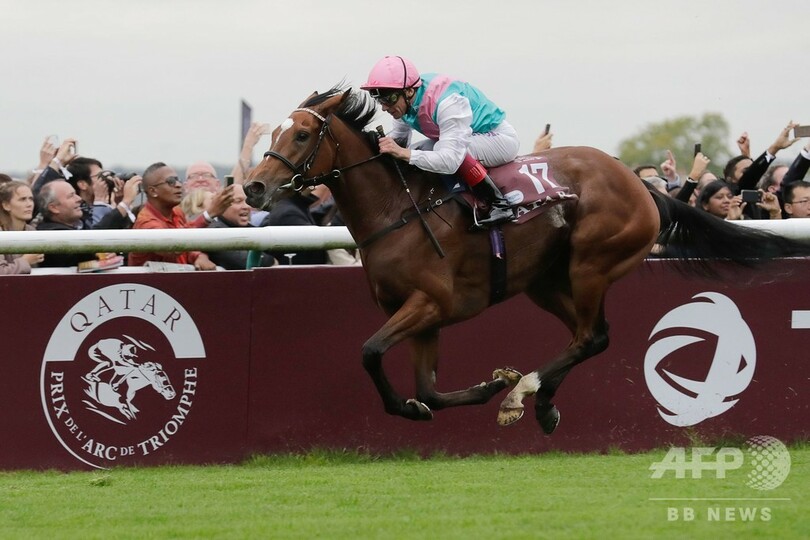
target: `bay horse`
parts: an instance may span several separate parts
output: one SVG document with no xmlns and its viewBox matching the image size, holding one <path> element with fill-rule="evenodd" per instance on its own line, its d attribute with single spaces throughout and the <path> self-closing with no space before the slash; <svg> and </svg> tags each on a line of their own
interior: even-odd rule
<svg viewBox="0 0 810 540">
<path fill-rule="evenodd" d="M 271 148 L 250 175 L 244 188 L 252 207 L 263 208 L 299 189 L 326 183 L 349 230 L 358 245 L 373 298 L 390 319 L 362 345 L 362 363 L 376 387 L 387 413 L 413 420 L 432 420 L 433 411 L 449 407 L 485 403 L 502 390 L 513 387 L 500 405 L 497 421 L 505 426 L 523 417 L 523 398 L 535 394 L 535 417 L 546 434 L 553 432 L 559 421 L 559 412 L 551 401 L 563 380 L 573 367 L 607 349 L 609 342 L 604 300 L 609 286 L 638 267 L 656 242 L 681 248 L 681 262 L 685 271 L 704 276 L 716 275 L 706 259 L 713 257 L 748 266 L 758 259 L 810 253 L 808 245 L 728 223 L 657 192 L 616 159 L 596 149 L 584 147 L 559 147 L 542 153 L 559 184 L 568 187 L 577 197 L 557 203 L 543 214 L 520 225 L 511 223 L 502 227 L 507 261 L 505 298 L 523 293 L 541 308 L 558 317 L 573 335 L 567 347 L 545 365 L 524 376 L 509 367 L 495 370 L 492 380 L 458 391 L 443 393 L 436 391 L 439 329 L 471 318 L 491 306 L 490 243 L 488 232 L 472 229 L 471 211 L 448 197 L 439 176 L 378 154 L 375 132 L 363 131 L 376 113 L 376 105 L 367 93 L 335 86 L 323 94 L 313 93 L 275 131 Z M 381 365 L 384 353 L 402 340 L 409 340 L 415 373 L 415 398 L 405 400 L 391 385 Z M 447 255 L 441 257 L 419 222 L 422 217 Z"/>
</svg>

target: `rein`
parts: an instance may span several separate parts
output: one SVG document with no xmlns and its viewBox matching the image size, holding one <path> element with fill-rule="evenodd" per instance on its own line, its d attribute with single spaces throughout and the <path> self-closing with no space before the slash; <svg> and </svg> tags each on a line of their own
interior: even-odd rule
<svg viewBox="0 0 810 540">
<path fill-rule="evenodd" d="M 367 159 L 345 167 L 333 170 L 327 173 L 308 178 L 303 177 L 311 167 L 317 157 L 317 153 L 327 132 L 335 144 L 335 152 L 339 151 L 340 145 L 334 138 L 329 127 L 330 117 L 325 117 L 310 108 L 297 108 L 292 112 L 307 112 L 320 120 L 323 124 L 319 133 L 317 142 L 311 153 L 298 165 L 293 164 L 288 158 L 272 150 L 265 151 L 263 158 L 273 157 L 279 160 L 295 173 L 289 184 L 282 186 L 282 188 L 290 188 L 297 192 L 307 187 L 312 187 L 323 184 L 340 177 L 343 172 L 362 165 L 379 158 L 381 154 L 375 155 Z"/>
</svg>

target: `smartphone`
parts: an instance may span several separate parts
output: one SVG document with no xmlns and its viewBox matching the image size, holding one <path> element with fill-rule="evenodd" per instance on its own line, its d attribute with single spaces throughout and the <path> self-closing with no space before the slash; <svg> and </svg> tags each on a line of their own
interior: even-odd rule
<svg viewBox="0 0 810 540">
<path fill-rule="evenodd" d="M 701 143 L 695 143 L 694 148 L 694 156 L 701 152 Z"/>
<path fill-rule="evenodd" d="M 547 123 L 545 127 L 545 129 L 544 134 L 547 135 L 550 133 L 550 123 Z"/>
<path fill-rule="evenodd" d="M 227 175 L 223 178 L 225 178 L 225 183 L 226 187 L 231 186 L 234 182 L 234 176 L 230 175 Z"/>
<path fill-rule="evenodd" d="M 794 127 L 794 138 L 810 137 L 810 125 L 803 126 L 798 126 Z"/>
<path fill-rule="evenodd" d="M 756 190 L 741 190 L 742 202 L 752 203 L 761 202 L 761 197 L 762 195 L 760 191 Z"/>
</svg>

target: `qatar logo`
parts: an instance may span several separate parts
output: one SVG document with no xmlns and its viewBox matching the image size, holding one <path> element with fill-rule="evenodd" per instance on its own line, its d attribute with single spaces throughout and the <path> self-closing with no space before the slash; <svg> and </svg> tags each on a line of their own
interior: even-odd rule
<svg viewBox="0 0 810 540">
<path fill-rule="evenodd" d="M 652 342 L 645 355 L 644 372 L 647 386 L 659 405 L 658 412 L 665 421 L 678 427 L 691 426 L 726 412 L 738 402 L 737 397 L 749 386 L 754 373 L 756 358 L 756 348 L 752 333 L 734 303 L 725 295 L 706 291 L 693 297 L 697 301 L 683 305 L 667 313 L 657 324 L 650 334 L 650 340 L 661 332 L 670 331 L 668 335 Z M 704 341 L 702 337 L 691 335 L 672 335 L 671 330 L 682 332 L 691 329 L 698 330 L 717 336 L 717 345 L 708 371 L 702 379 L 690 379 L 658 366 L 669 356 L 687 346 Z"/>
<path fill-rule="evenodd" d="M 62 446 L 79 461 L 96 468 L 137 462 L 171 444 L 190 414 L 198 388 L 198 362 L 206 356 L 201 336 L 191 316 L 174 298 L 154 287 L 132 283 L 114 285 L 97 290 L 79 301 L 65 314 L 52 333 L 43 358 L 41 377 L 41 393 L 43 408 L 52 432 Z"/>
</svg>

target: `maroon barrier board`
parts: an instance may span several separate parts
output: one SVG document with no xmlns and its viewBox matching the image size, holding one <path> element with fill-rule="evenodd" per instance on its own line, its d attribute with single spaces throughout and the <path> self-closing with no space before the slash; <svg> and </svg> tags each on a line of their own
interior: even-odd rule
<svg viewBox="0 0 810 540">
<path fill-rule="evenodd" d="M 579 451 L 636 450 L 726 436 L 771 435 L 786 442 L 810 436 L 810 366 L 805 355 L 810 322 L 809 260 L 786 260 L 758 272 L 737 272 L 722 282 L 683 277 L 667 263 L 652 261 L 611 287 L 606 304 L 611 340 L 608 350 L 573 369 L 555 398 L 563 419 L 553 436 L 543 436 L 533 417 L 533 398 L 525 399 L 526 416 L 512 427 L 499 427 L 495 420 L 504 391 L 487 404 L 437 411 L 432 422 L 414 422 L 387 415 L 361 363 L 361 345 L 386 321 L 373 302 L 362 269 L 345 267 L 283 267 L 242 272 L 52 276 L 5 276 L 0 279 L 2 348 L 0 469 L 85 469 L 136 464 L 235 462 L 255 452 L 303 451 L 314 448 L 354 449 L 373 452 L 528 453 L 557 449 Z M 442 330 L 437 388 L 441 391 L 458 390 L 489 380 L 493 369 L 510 365 L 526 373 L 549 361 L 571 338 L 562 324 L 521 295 L 490 309 L 477 318 Z M 413 374 L 405 343 L 386 353 L 383 365 L 402 397 L 413 397 Z"/>
<path fill-rule="evenodd" d="M 386 319 L 373 304 L 363 276 L 357 269 L 272 269 L 255 272 L 256 288 L 267 298 L 255 306 L 251 369 L 252 375 L 250 438 L 256 452 L 293 451 L 322 447 L 388 452 L 409 448 L 425 453 L 524 453 L 556 449 L 576 451 L 636 450 L 732 435 L 771 435 L 786 441 L 807 437 L 810 432 L 810 370 L 805 353 L 810 323 L 810 292 L 803 283 L 810 261 L 783 261 L 760 272 L 737 272 L 721 282 L 683 277 L 665 263 L 652 261 L 611 288 L 606 305 L 612 343 L 607 351 L 573 369 L 554 400 L 561 411 L 562 423 L 552 436 L 543 436 L 533 416 L 533 398 L 526 399 L 526 416 L 515 425 L 500 428 L 495 420 L 502 393 L 484 405 L 437 411 L 432 422 L 413 422 L 385 414 L 379 397 L 361 365 L 361 346 Z M 494 367 L 513 366 L 525 373 L 542 365 L 567 344 L 570 335 L 560 322 L 521 296 L 494 307 L 475 319 L 442 330 L 437 389 L 444 391 L 462 389 L 488 379 Z M 383 365 L 402 397 L 413 397 L 413 377 L 405 344 L 386 353 Z"/>
<path fill-rule="evenodd" d="M 3 413 L 0 425 L 5 440 L 0 447 L 1 468 L 105 468 L 118 465 L 233 461 L 244 456 L 247 432 L 248 348 L 250 328 L 249 276 L 248 272 L 211 274 L 145 274 L 70 276 L 4 276 L 0 283 L 4 308 L 0 316 L 5 355 L 0 386 Z"/>
</svg>

